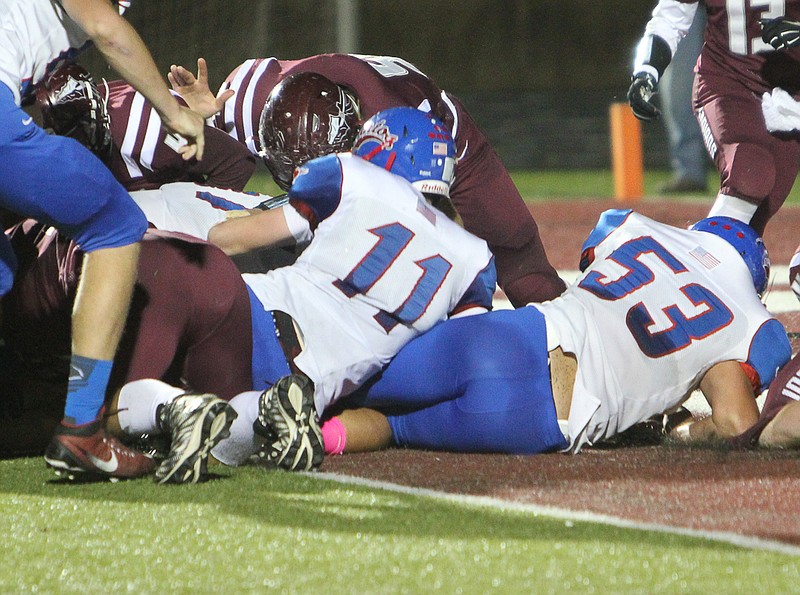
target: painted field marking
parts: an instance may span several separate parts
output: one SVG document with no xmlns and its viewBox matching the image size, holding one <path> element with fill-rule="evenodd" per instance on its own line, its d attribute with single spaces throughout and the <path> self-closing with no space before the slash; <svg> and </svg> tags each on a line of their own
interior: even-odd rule
<svg viewBox="0 0 800 595">
<path fill-rule="evenodd" d="M 333 473 L 303 472 L 305 476 L 347 484 L 351 484 L 415 496 L 427 497 L 450 502 L 463 506 L 475 506 L 500 510 L 518 512 L 564 520 L 568 528 L 573 521 L 602 524 L 621 528 L 672 534 L 714 541 L 740 547 L 773 552 L 796 556 L 800 556 L 800 547 L 777 541 L 722 531 L 706 531 L 658 524 L 633 521 L 625 518 L 585 511 L 579 511 L 533 504 L 509 502 L 496 498 L 447 493 L 428 489 L 411 487 L 398 484 Z"/>
</svg>

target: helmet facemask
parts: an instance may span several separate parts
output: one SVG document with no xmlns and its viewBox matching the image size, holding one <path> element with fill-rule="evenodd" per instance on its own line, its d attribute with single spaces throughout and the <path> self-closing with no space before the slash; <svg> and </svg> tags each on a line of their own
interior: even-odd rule
<svg viewBox="0 0 800 595">
<path fill-rule="evenodd" d="M 44 128 L 50 130 L 55 134 L 73 138 L 89 149 L 105 162 L 109 159 L 113 145 L 110 130 L 110 117 L 107 107 L 108 95 L 101 95 L 88 72 L 77 64 L 66 64 L 55 71 L 45 80 L 37 90 L 36 97 L 42 112 Z"/>
</svg>

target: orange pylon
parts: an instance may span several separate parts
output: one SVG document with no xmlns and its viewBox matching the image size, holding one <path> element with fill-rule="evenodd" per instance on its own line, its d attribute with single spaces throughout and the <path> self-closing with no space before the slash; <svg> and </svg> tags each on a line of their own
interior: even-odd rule
<svg viewBox="0 0 800 595">
<path fill-rule="evenodd" d="M 634 115 L 628 103 L 611 103 L 610 110 L 610 129 L 614 183 L 614 194 L 615 200 L 623 202 L 635 202 L 642 198 L 644 192 L 643 187 L 643 164 L 641 130 L 641 123 Z"/>
</svg>

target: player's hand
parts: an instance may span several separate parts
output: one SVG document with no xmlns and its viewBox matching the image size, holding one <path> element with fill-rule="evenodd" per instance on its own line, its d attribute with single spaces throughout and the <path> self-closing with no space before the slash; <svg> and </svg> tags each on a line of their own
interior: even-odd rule
<svg viewBox="0 0 800 595">
<path fill-rule="evenodd" d="M 771 19 L 762 19 L 760 22 L 762 29 L 762 40 L 770 45 L 777 50 L 783 50 L 800 45 L 800 22 L 788 20 L 782 17 Z"/>
<path fill-rule="evenodd" d="M 632 82 L 627 94 L 627 97 L 634 114 L 639 120 L 646 121 L 650 121 L 657 120 L 660 116 L 660 111 L 650 100 L 656 92 L 657 83 L 654 77 L 648 73 L 640 72 L 633 76 Z"/>
<path fill-rule="evenodd" d="M 681 406 L 678 409 L 670 413 L 664 414 L 663 421 L 663 434 L 668 437 L 674 436 L 673 432 L 679 427 L 694 422 L 694 417 L 691 411 L 685 407 Z"/>
<path fill-rule="evenodd" d="M 208 73 L 206 61 L 200 57 L 197 62 L 198 70 L 197 76 L 180 65 L 171 65 L 170 70 L 167 76 L 172 88 L 176 92 L 186 101 L 187 105 L 205 118 L 212 117 L 220 111 L 228 99 L 233 96 L 234 91 L 229 89 L 223 92 L 217 97 L 212 93 L 208 84 Z"/>
<path fill-rule="evenodd" d="M 204 134 L 205 120 L 201 115 L 194 111 L 183 106 L 178 106 L 177 114 L 174 118 L 170 119 L 165 118 L 163 114 L 160 114 L 164 125 L 170 132 L 178 136 L 180 144 L 176 150 L 185 161 L 194 158 L 201 161 L 204 151 Z"/>
</svg>

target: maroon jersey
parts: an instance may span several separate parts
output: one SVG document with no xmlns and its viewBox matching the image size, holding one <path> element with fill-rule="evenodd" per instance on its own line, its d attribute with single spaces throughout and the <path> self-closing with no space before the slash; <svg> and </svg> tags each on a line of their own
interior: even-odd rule
<svg viewBox="0 0 800 595">
<path fill-rule="evenodd" d="M 705 4 L 708 17 L 705 33 L 705 42 L 698 64 L 699 73 L 734 75 L 742 85 L 759 96 L 775 87 L 781 87 L 793 93 L 800 89 L 800 47 L 777 52 L 761 38 L 760 19 L 784 16 L 791 20 L 800 20 L 800 0 L 783 0 L 779 2 L 758 0 L 706 0 Z"/>
<path fill-rule="evenodd" d="M 705 42 L 698 61 L 694 93 L 694 105 L 707 148 L 720 174 L 719 201 L 731 197 L 751 204 L 756 209 L 749 223 L 762 235 L 768 222 L 780 208 L 791 190 L 800 168 L 800 135 L 793 133 L 772 134 L 766 127 L 761 102 L 762 95 L 778 86 L 800 98 L 800 48 L 778 51 L 762 41 L 760 19 L 785 16 L 793 20 L 800 20 L 800 0 L 707 0 L 705 4 L 708 20 L 705 31 Z M 685 3 L 693 3 L 688 0 L 678 0 Z"/>
<path fill-rule="evenodd" d="M 166 142 L 167 133 L 158 114 L 149 102 L 131 86 L 124 81 L 113 81 L 97 85 L 101 94 L 108 94 L 108 107 L 113 148 L 108 165 L 114 175 L 127 190 L 155 189 L 168 182 L 191 182 L 240 191 L 244 189 L 255 168 L 255 158 L 239 144 L 220 131 L 210 126 L 205 126 L 205 145 L 204 156 L 201 161 L 194 159 L 184 160 L 178 152 Z"/>
<path fill-rule="evenodd" d="M 226 400 L 252 387 L 252 333 L 249 295 L 238 269 L 219 249 L 203 241 L 180 234 L 149 230 L 142 241 L 137 280 L 126 326 L 114 363 L 110 387 L 120 387 L 124 382 L 145 378 L 159 378 L 176 385 L 184 383 L 201 392 L 213 392 Z M 72 241 L 59 236 L 55 230 L 27 220 L 12 232 L 11 240 L 20 261 L 13 289 L 3 299 L 3 337 L 8 347 L 36 378 L 48 377 L 61 387 L 52 394 L 64 400 L 71 344 L 71 313 L 83 255 Z"/>
<path fill-rule="evenodd" d="M 314 72 L 352 90 L 358 98 L 363 119 L 369 118 L 377 112 L 392 107 L 408 106 L 431 111 L 451 129 L 459 157 L 456 167 L 455 180 L 450 192 L 452 201 L 468 230 L 485 240 L 495 255 L 499 283 L 515 306 L 554 298 L 566 288 L 547 259 L 535 222 L 497 154 L 457 98 L 443 91 L 427 76 L 409 62 L 396 57 L 326 54 L 293 61 L 285 61 L 272 58 L 247 60 L 229 75 L 220 90 L 232 89 L 236 92 L 216 118 L 215 125 L 245 145 L 254 154 L 259 154 L 258 125 L 262 109 L 273 87 L 287 76 L 297 72 Z"/>
</svg>

